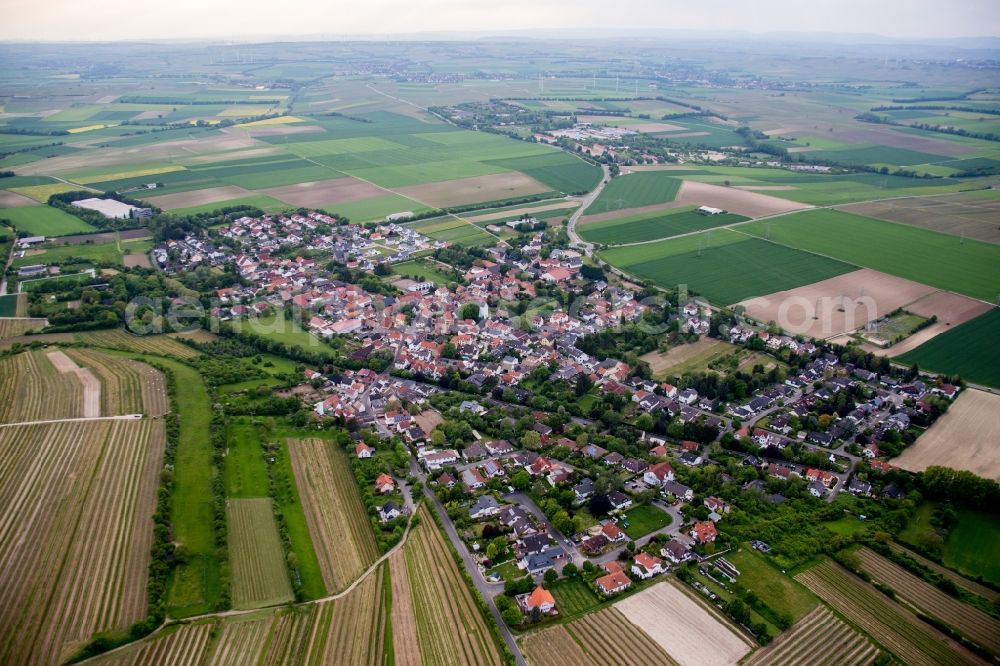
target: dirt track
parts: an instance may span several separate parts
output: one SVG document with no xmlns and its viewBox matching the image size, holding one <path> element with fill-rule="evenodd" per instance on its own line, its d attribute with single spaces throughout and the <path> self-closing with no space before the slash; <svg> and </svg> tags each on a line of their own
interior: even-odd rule
<svg viewBox="0 0 1000 666">
<path fill-rule="evenodd" d="M 61 373 L 74 373 L 79 379 L 83 388 L 83 408 L 81 416 L 85 418 L 94 418 L 100 416 L 101 406 L 101 385 L 96 376 L 87 368 L 81 368 L 69 357 L 62 351 L 47 352 L 47 357 L 54 367 Z"/>
<path fill-rule="evenodd" d="M 897 458 L 892 463 L 912 472 L 921 471 L 932 465 L 940 465 L 970 471 L 981 477 L 1000 481 L 1000 419 L 996 418 L 1000 411 L 1000 395 L 966 388 L 943 416 Z"/>
</svg>

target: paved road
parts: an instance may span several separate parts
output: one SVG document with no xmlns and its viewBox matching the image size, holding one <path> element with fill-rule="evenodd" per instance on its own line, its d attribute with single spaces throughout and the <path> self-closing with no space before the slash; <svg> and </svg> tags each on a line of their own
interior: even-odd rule
<svg viewBox="0 0 1000 666">
<path fill-rule="evenodd" d="M 564 549 L 578 567 L 582 566 L 584 558 L 572 540 L 561 533 L 550 524 L 544 513 L 528 495 L 522 492 L 506 493 L 504 498 L 515 502 L 534 516 L 538 525 L 546 525 L 549 537 Z"/>
<path fill-rule="evenodd" d="M 495 603 L 493 597 L 503 591 L 503 583 L 487 583 L 482 575 L 478 564 L 473 558 L 459 536 L 441 503 L 426 485 L 426 477 L 419 468 L 415 460 L 411 460 L 411 472 L 425 483 L 424 492 L 432 508 L 437 511 L 446 534 L 459 555 L 477 590 L 483 598 L 495 622 L 506 645 L 513 655 L 518 666 L 526 666 L 526 662 L 513 635 L 503 620 Z"/>
<path fill-rule="evenodd" d="M 569 218 L 567 232 L 572 243 L 582 248 L 587 256 L 591 256 L 593 249 L 593 244 L 583 241 L 576 232 L 575 227 L 579 219 L 583 214 L 585 210 L 599 195 L 610 180 L 610 175 L 608 165 L 602 165 L 603 176 L 597 187 L 583 198 L 580 205 Z"/>
</svg>

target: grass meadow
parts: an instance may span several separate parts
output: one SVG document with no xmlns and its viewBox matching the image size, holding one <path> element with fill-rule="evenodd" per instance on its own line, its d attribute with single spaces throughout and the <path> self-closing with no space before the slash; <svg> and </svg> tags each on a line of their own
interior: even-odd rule
<svg viewBox="0 0 1000 666">
<path fill-rule="evenodd" d="M 682 182 L 669 171 L 653 171 L 651 172 L 641 172 L 615 178 L 604 188 L 599 196 L 588 208 L 586 212 L 592 215 L 601 214 L 612 210 L 647 206 L 674 201 Z"/>
<path fill-rule="evenodd" d="M 38 205 L 4 209 L 0 210 L 0 220 L 8 220 L 20 232 L 24 232 L 30 235 L 58 236 L 96 231 L 93 226 L 74 216 L 59 209 L 45 205 Z"/>
</svg>

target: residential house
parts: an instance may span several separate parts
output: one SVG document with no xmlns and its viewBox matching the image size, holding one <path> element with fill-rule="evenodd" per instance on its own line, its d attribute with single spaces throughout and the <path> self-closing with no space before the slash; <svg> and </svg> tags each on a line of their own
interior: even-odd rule
<svg viewBox="0 0 1000 666">
<path fill-rule="evenodd" d="M 359 442 L 355 448 L 355 454 L 357 458 L 361 459 L 365 459 L 372 458 L 374 454 L 375 449 L 369 446 L 363 442 Z"/>
<path fill-rule="evenodd" d="M 669 481 L 663 484 L 663 489 L 664 491 L 680 500 L 690 502 L 693 498 L 693 490 L 690 488 L 676 481 Z"/>
<path fill-rule="evenodd" d="M 375 482 L 375 488 L 378 493 L 383 494 L 387 494 L 393 492 L 395 489 L 395 483 L 391 476 L 385 473 L 381 473 L 377 478 Z"/>
<path fill-rule="evenodd" d="M 667 461 L 650 466 L 643 475 L 643 479 L 649 486 L 662 486 L 668 482 L 674 481 L 674 472 L 672 467 Z"/>
<path fill-rule="evenodd" d="M 537 608 L 541 614 L 550 614 L 556 611 L 556 603 L 554 597 L 549 591 L 538 585 L 534 591 L 529 594 L 517 595 L 515 599 L 522 611 L 527 614 L 532 612 Z"/>
<path fill-rule="evenodd" d="M 634 562 L 631 568 L 633 574 L 644 580 L 648 579 L 664 572 L 663 563 L 660 559 L 646 553 L 640 552 L 635 557 Z"/>
<path fill-rule="evenodd" d="M 485 494 L 478 498 L 476 502 L 469 508 L 469 515 L 473 520 L 477 520 L 497 515 L 501 510 L 501 506 L 497 500 L 490 494 Z"/>
<path fill-rule="evenodd" d="M 599 578 L 595 581 L 597 587 L 604 595 L 609 596 L 622 592 L 631 586 L 631 581 L 625 573 L 621 572 L 608 574 Z"/>
<path fill-rule="evenodd" d="M 660 552 L 662 556 L 676 565 L 682 563 L 691 559 L 692 555 L 690 550 L 686 546 L 676 539 L 671 539 L 663 545 Z"/>
<path fill-rule="evenodd" d="M 695 541 L 702 544 L 714 542 L 717 536 L 715 524 L 710 521 L 696 521 L 693 526 L 690 534 Z"/>
<path fill-rule="evenodd" d="M 615 543 L 627 540 L 626 534 L 613 522 L 609 521 L 603 524 L 601 532 L 608 540 L 610 542 Z"/>
<path fill-rule="evenodd" d="M 394 502 L 390 500 L 378 509 L 380 522 L 383 524 L 395 519 L 402 515 L 402 509 Z"/>
</svg>

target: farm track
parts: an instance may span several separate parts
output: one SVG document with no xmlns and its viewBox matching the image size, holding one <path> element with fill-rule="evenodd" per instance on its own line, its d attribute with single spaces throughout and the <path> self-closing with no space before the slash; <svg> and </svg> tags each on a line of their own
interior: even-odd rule
<svg viewBox="0 0 1000 666">
<path fill-rule="evenodd" d="M 348 467 L 350 463 L 343 452 L 335 449 L 329 442 L 318 439 L 287 440 L 288 450 L 310 533 L 313 538 L 325 584 L 328 590 L 335 591 L 343 589 L 379 556 L 367 513 L 358 494 L 352 472 Z"/>
<path fill-rule="evenodd" d="M 147 571 L 153 534 L 148 521 L 155 509 L 157 481 L 165 442 L 164 426 L 160 422 L 100 420 L 0 429 L 0 502 L 8 509 L 0 520 L 0 631 L 0 663 L 53 663 L 61 661 L 98 631 L 123 628 L 145 616 Z"/>
<path fill-rule="evenodd" d="M 794 577 L 849 620 L 871 636 L 905 663 L 914 666 L 928 666 L 974 664 L 986 663 L 970 652 L 920 620 L 911 613 L 834 563 L 826 561 Z"/>
<path fill-rule="evenodd" d="M 865 637 L 837 618 L 825 606 L 818 606 L 787 631 L 779 636 L 772 645 L 760 650 L 745 662 L 743 666 L 799 665 L 824 664 L 843 666 L 863 666 L 872 662 L 878 651 Z"/>
<path fill-rule="evenodd" d="M 866 548 L 862 548 L 858 553 L 864 569 L 876 580 L 892 588 L 901 597 L 924 613 L 936 617 L 980 645 L 988 649 L 995 654 L 1000 654 L 1000 622 L 981 611 L 950 596 L 901 567 Z"/>
</svg>

